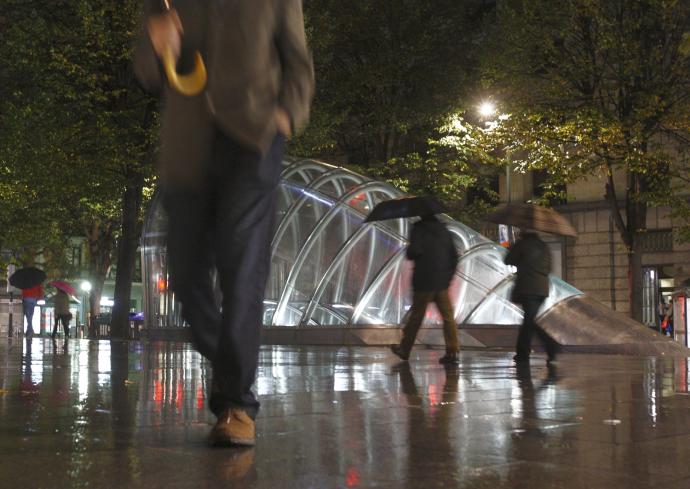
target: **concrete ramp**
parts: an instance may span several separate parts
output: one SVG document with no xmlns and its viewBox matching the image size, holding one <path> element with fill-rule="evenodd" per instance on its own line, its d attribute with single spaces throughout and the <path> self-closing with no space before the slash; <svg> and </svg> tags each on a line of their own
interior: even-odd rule
<svg viewBox="0 0 690 489">
<path fill-rule="evenodd" d="M 600 353 L 645 356 L 668 355 L 690 357 L 690 350 L 625 315 L 615 312 L 598 302 L 585 296 L 575 296 L 567 299 L 557 304 L 539 318 L 539 323 L 561 346 L 564 352 Z M 263 339 L 265 343 L 357 346 L 362 345 L 386 345 L 400 341 L 401 325 L 360 325 L 344 327 L 270 327 L 263 329 Z M 461 346 L 467 348 L 514 348 L 519 325 L 461 324 L 459 328 Z M 425 326 L 420 329 L 417 339 L 419 345 L 442 347 L 444 343 L 442 329 L 437 326 Z M 542 348 L 536 336 L 532 346 L 538 350 Z"/>
<path fill-rule="evenodd" d="M 690 350 L 669 338 L 626 316 L 617 312 L 586 296 L 576 296 L 559 303 L 540 317 L 539 322 L 546 331 L 563 347 L 564 351 L 581 351 L 585 352 L 636 355 L 659 355 L 690 356 Z"/>
</svg>

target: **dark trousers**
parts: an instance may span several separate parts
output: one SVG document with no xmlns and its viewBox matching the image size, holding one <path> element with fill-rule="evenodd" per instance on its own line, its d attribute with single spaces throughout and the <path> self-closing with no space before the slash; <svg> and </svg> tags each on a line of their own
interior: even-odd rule
<svg viewBox="0 0 690 489">
<path fill-rule="evenodd" d="M 278 135 L 264 158 L 240 145 L 218 131 L 214 139 L 210 159 L 203 168 L 204 176 L 201 188 L 187 189 L 177 187 L 164 189 L 164 204 L 169 218 L 167 244 L 170 286 L 181 303 L 183 316 L 190 326 L 198 350 L 213 363 L 213 385 L 211 389 L 210 408 L 217 416 L 230 407 L 243 409 L 252 417 L 256 416 L 260 405 L 251 389 L 257 369 L 263 313 L 263 298 L 270 265 L 270 245 L 273 229 L 276 195 L 281 169 L 283 138 Z M 217 270 L 222 299 L 221 304 L 217 303 L 213 279 L 213 270 Z"/>
<path fill-rule="evenodd" d="M 444 338 L 446 346 L 446 352 L 452 354 L 457 353 L 459 349 L 459 343 L 457 329 L 457 325 L 454 318 L 453 308 L 449 298 L 448 289 L 437 291 L 415 291 L 413 294 L 413 301 L 408 318 L 403 330 L 403 337 L 401 343 L 401 347 L 404 352 L 409 355 L 424 318 L 428 304 L 432 302 L 436 304 L 443 319 L 443 326 Z"/>
<path fill-rule="evenodd" d="M 525 296 L 520 299 L 524 313 L 524 319 L 519 331 L 516 348 L 516 352 L 518 356 L 527 358 L 530 356 L 532 336 L 536 332 L 543 343 L 547 354 L 551 356 L 555 354 L 556 344 L 554 340 L 537 324 L 536 319 L 538 311 L 546 297 L 530 296 Z"/>
<path fill-rule="evenodd" d="M 69 335 L 69 323 L 71 318 L 71 314 L 65 314 L 63 315 L 55 315 L 55 321 L 53 327 L 52 334 L 54 337 L 57 333 L 58 327 L 61 321 L 63 329 L 66 339 Z"/>
<path fill-rule="evenodd" d="M 30 335 L 34 334 L 33 327 L 33 319 L 35 308 L 37 304 L 38 299 L 31 297 L 25 297 L 22 301 L 23 314 L 26 318 L 27 324 L 27 335 Z"/>
</svg>

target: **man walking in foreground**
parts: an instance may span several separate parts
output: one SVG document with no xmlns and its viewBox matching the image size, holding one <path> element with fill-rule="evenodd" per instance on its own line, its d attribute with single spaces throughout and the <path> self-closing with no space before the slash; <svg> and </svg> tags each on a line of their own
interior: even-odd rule
<svg viewBox="0 0 690 489">
<path fill-rule="evenodd" d="M 413 302 L 403 333 L 403 337 L 400 345 L 391 345 L 391 351 L 404 361 L 408 359 L 426 312 L 427 307 L 432 301 L 436 304 L 443 319 L 443 330 L 447 353 L 438 361 L 443 364 L 458 363 L 459 340 L 452 305 L 449 298 L 448 288 L 457 266 L 458 257 L 452 236 L 444 224 L 431 214 L 424 217 L 413 226 L 407 251 L 407 258 L 414 261 L 414 269 L 412 281 L 413 289 Z"/>
<path fill-rule="evenodd" d="M 513 290 L 511 300 L 521 305 L 524 312 L 524 319 L 519 331 L 514 359 L 517 364 L 529 362 L 532 336 L 535 331 L 543 342 L 547 355 L 547 363 L 552 362 L 555 358 L 557 350 L 557 343 L 537 324 L 536 319 L 539 309 L 549 293 L 549 275 L 551 268 L 551 255 L 548 247 L 534 231 L 523 230 L 520 238 L 511 248 L 505 259 L 505 263 L 517 267 L 515 286 Z"/>
<path fill-rule="evenodd" d="M 260 404 L 251 390 L 257 368 L 263 312 L 263 297 L 270 264 L 270 248 L 277 186 L 281 170 L 284 139 L 306 124 L 313 91 L 313 67 L 306 43 L 301 0 L 177 0 L 168 11 L 156 0 L 147 2 L 144 34 L 135 54 L 135 70 L 143 86 L 154 90 L 164 85 L 158 60 L 167 48 L 182 57 L 179 68 L 183 67 L 188 50 L 201 52 L 209 75 L 206 87 L 199 95 L 187 96 L 165 87 L 161 127 L 160 176 L 168 218 L 168 259 L 171 289 L 176 292 L 200 352 L 212 362 L 214 372 L 209 406 L 218 419 L 210 435 L 213 445 L 253 445 L 255 441 L 255 421 Z M 216 303 L 211 274 L 217 268 L 222 297 L 221 307 Z"/>
</svg>

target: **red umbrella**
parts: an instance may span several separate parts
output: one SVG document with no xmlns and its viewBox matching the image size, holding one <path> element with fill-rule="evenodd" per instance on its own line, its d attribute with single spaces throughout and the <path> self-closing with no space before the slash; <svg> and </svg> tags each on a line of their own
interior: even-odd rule
<svg viewBox="0 0 690 489">
<path fill-rule="evenodd" d="M 66 293 L 69 295 L 75 296 L 77 294 L 77 290 L 70 284 L 68 282 L 57 280 L 59 281 L 53 281 L 48 284 Z"/>
</svg>

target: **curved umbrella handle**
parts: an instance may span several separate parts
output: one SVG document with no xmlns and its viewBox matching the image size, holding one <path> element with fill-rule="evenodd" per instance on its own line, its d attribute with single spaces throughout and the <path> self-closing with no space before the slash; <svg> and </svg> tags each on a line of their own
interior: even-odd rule
<svg viewBox="0 0 690 489">
<path fill-rule="evenodd" d="M 207 79 L 207 71 L 201 54 L 197 51 L 195 53 L 195 64 L 194 69 L 189 75 L 181 75 L 177 73 L 176 66 L 176 61 L 171 49 L 166 49 L 163 55 L 163 66 L 171 87 L 183 95 L 189 96 L 193 96 L 197 95 L 203 91 L 206 85 Z"/>
</svg>

